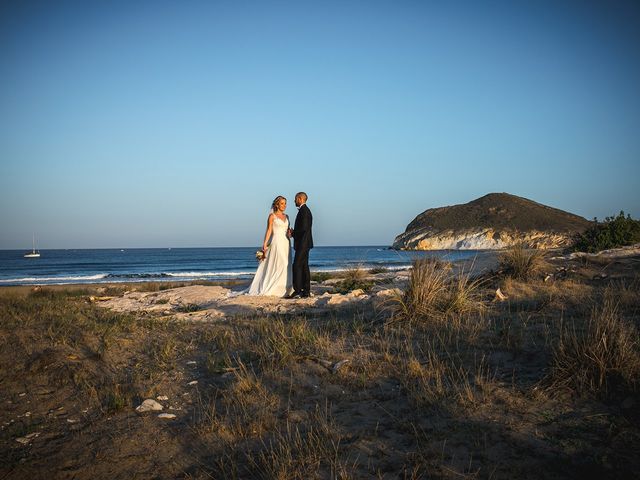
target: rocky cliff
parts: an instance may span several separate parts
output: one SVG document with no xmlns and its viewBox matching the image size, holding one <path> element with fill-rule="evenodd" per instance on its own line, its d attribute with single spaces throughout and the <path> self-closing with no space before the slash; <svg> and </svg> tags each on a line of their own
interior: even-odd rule
<svg viewBox="0 0 640 480">
<path fill-rule="evenodd" d="M 557 248 L 569 245 L 577 232 L 584 231 L 590 223 L 582 217 L 534 202 L 528 199 L 505 193 L 492 193 L 465 204 L 429 209 L 418 215 L 394 241 L 393 248 L 411 250 L 470 249 L 501 249 L 520 242 L 532 248 Z"/>
</svg>

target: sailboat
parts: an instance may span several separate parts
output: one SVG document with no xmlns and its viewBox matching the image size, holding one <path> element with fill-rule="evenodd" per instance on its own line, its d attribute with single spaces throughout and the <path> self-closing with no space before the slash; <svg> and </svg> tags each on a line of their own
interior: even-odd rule
<svg viewBox="0 0 640 480">
<path fill-rule="evenodd" d="M 38 258 L 41 256 L 40 255 L 39 251 L 36 251 L 35 246 L 35 235 L 34 233 L 33 238 L 32 252 L 31 252 L 24 254 L 24 258 Z"/>
</svg>

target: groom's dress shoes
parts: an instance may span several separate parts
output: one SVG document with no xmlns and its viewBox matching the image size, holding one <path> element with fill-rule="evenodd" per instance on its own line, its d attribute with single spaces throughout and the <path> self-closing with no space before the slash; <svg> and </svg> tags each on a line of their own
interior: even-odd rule
<svg viewBox="0 0 640 480">
<path fill-rule="evenodd" d="M 303 298 L 303 296 L 301 293 L 295 292 L 285 297 L 287 299 L 296 299 Z"/>
</svg>

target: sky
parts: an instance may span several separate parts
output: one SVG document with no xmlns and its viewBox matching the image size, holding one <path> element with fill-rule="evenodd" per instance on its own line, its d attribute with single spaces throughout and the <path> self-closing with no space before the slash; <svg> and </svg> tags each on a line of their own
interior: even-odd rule
<svg viewBox="0 0 640 480">
<path fill-rule="evenodd" d="M 306 191 L 314 218 L 314 238 L 316 245 L 389 245 L 416 215 L 429 208 L 464 203 L 491 192 L 507 192 L 590 218 L 608 216 L 623 210 L 638 219 L 640 212 L 640 3 L 616 1 L 321 1 L 187 1 L 33 2 L 0 2 L 0 249 L 29 249 L 34 232 L 40 248 L 176 247 L 252 246 L 261 244 L 271 201 L 279 194 L 288 198 L 291 221 L 296 212 L 293 200 L 296 191 Z"/>
</svg>

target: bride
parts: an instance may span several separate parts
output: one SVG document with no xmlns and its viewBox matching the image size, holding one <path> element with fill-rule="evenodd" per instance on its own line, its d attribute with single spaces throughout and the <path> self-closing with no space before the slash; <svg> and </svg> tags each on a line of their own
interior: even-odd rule
<svg viewBox="0 0 640 480">
<path fill-rule="evenodd" d="M 262 248 L 265 255 L 259 266 L 249 289 L 249 295 L 263 295 L 283 297 L 292 293 L 292 268 L 289 233 L 289 218 L 285 213 L 287 202 L 283 196 L 279 196 L 272 202 L 272 211 L 269 216 Z"/>
</svg>

